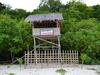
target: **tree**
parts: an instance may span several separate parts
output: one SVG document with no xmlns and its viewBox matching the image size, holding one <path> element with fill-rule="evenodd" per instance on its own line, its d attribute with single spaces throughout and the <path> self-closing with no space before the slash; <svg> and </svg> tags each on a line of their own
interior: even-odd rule
<svg viewBox="0 0 100 75">
<path fill-rule="evenodd" d="M 0 51 L 4 53 L 7 53 L 8 51 L 8 58 L 7 56 L 8 60 L 10 57 L 9 53 L 10 54 L 9 50 L 12 46 L 13 45 L 12 40 L 16 34 L 17 30 L 15 24 L 16 26 L 16 21 L 12 19 L 11 19 L 9 15 L 0 15 Z M 6 58 L 6 55 L 5 56 Z"/>
<path fill-rule="evenodd" d="M 41 2 L 39 6 L 39 10 L 44 11 L 55 12 L 59 12 L 60 9 L 62 5 L 60 1 L 61 0 L 41 0 Z"/>
<path fill-rule="evenodd" d="M 97 6 L 93 6 L 94 10 L 95 10 L 93 14 L 93 16 L 99 20 L 100 22 L 100 5 L 95 5 Z"/>
<path fill-rule="evenodd" d="M 32 41 L 31 28 L 30 24 L 26 22 L 23 20 L 19 21 L 12 19 L 11 18 L 9 15 L 0 15 L 0 52 L 2 53 L 3 52 L 7 53 L 8 51 L 9 56 L 8 54 L 9 58 L 8 56 L 9 60 L 11 55 L 11 58 L 14 58 L 17 53 L 17 57 L 18 55 L 18 53 L 22 51 L 27 50 L 27 46 L 28 44 L 30 48 L 32 45 Z M 6 57 L 6 54 L 5 55 Z M 13 59 L 12 60 L 13 62 Z"/>
<path fill-rule="evenodd" d="M 31 12 L 26 12 L 26 10 L 22 9 L 13 9 L 15 10 L 11 9 L 7 8 L 9 9 L 5 9 L 3 12 L 3 14 L 7 14 L 11 16 L 11 18 L 20 20 L 21 19 L 26 18 L 30 13 Z"/>
<path fill-rule="evenodd" d="M 6 10 L 6 5 L 5 5 L 0 2 L 0 14 L 2 10 L 3 11 L 5 8 Z"/>
<path fill-rule="evenodd" d="M 99 65 L 100 61 L 99 56 L 100 48 L 99 50 L 100 46 L 100 40 L 99 38 L 100 34 L 98 29 L 97 29 L 99 25 L 99 23 L 95 20 L 97 19 L 90 19 L 88 20 L 82 20 L 78 22 L 73 22 L 72 20 L 69 27 L 68 25 L 68 29 L 67 27 L 64 28 L 67 28 L 67 30 L 65 29 L 64 33 L 62 34 L 61 41 L 62 49 L 68 49 L 77 50 L 81 53 L 79 54 L 85 53 L 86 55 L 86 57 L 87 55 L 89 59 L 93 59 L 91 61 L 86 59 L 86 60 L 82 57 L 84 57 L 82 54 L 80 58 L 83 60 L 84 60 L 85 63 L 89 64 L 93 64 L 98 63 Z"/>
<path fill-rule="evenodd" d="M 90 62 L 91 58 L 90 57 L 89 58 L 87 54 L 83 53 L 82 53 L 80 57 L 82 61 L 82 65 L 83 64 Z"/>
</svg>

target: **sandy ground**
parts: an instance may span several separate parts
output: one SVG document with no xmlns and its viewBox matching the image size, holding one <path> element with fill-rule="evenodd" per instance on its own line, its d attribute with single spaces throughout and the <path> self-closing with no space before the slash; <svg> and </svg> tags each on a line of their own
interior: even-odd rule
<svg viewBox="0 0 100 75">
<path fill-rule="evenodd" d="M 61 67 L 57 68 L 24 68 L 24 66 L 20 66 L 22 67 L 20 69 L 19 65 L 9 65 L 11 66 L 7 65 L 1 65 L 0 68 L 0 75 L 9 75 L 9 73 L 15 73 L 15 75 L 61 75 L 61 74 L 56 72 L 56 70 L 61 69 Z M 96 66 L 90 66 L 92 65 L 84 66 L 86 65 L 82 66 L 78 66 L 72 67 L 73 66 L 69 67 L 63 68 L 65 71 L 66 69 L 66 71 L 65 75 L 100 75 L 100 74 L 98 74 L 96 69 L 100 70 L 99 67 L 100 69 L 100 65 Z"/>
</svg>

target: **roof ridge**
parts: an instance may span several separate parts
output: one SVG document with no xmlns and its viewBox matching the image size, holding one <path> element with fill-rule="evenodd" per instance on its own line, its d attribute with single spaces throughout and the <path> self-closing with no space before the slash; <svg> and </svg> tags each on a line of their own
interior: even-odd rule
<svg viewBox="0 0 100 75">
<path fill-rule="evenodd" d="M 57 20 L 55 19 L 60 20 L 64 19 L 63 18 L 61 13 L 50 13 L 48 14 L 40 14 L 30 15 L 25 19 L 28 21 L 35 22 L 33 21 L 38 21 L 51 20 Z"/>
</svg>

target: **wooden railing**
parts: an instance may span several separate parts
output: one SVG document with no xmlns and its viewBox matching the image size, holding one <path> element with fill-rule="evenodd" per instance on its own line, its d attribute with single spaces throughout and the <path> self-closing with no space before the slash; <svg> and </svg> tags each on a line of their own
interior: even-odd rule
<svg viewBox="0 0 100 75">
<path fill-rule="evenodd" d="M 54 63 L 69 64 L 78 64 L 79 62 L 78 55 L 78 51 L 72 50 L 68 51 L 70 50 L 62 50 L 61 52 L 57 50 L 40 50 L 36 51 L 32 51 L 28 52 L 30 51 L 25 52 L 25 63 L 26 65 L 34 63 L 36 64 L 41 63 L 51 64 Z"/>
</svg>

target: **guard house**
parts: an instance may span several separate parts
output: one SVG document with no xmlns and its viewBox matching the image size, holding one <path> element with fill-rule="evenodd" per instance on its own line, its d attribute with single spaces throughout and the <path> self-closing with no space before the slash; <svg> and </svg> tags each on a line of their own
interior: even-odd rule
<svg viewBox="0 0 100 75">
<path fill-rule="evenodd" d="M 79 60 L 78 62 L 78 52 L 76 51 L 69 50 L 71 51 L 63 50 L 61 50 L 60 41 L 60 34 L 61 20 L 63 20 L 62 14 L 58 13 L 52 13 L 50 14 L 41 14 L 29 15 L 26 19 L 26 21 L 30 22 L 32 25 L 32 34 L 34 41 L 33 50 L 25 52 L 25 63 L 26 65 L 31 64 L 35 64 L 33 63 L 38 64 L 38 63 L 41 64 L 42 62 L 42 66 L 44 64 L 56 64 L 60 63 L 69 64 L 78 64 Z"/>
<path fill-rule="evenodd" d="M 32 32 L 34 40 L 34 50 L 45 49 L 55 49 L 60 50 L 61 46 L 60 48 L 60 32 L 61 20 L 63 19 L 62 14 L 59 14 L 53 13 L 51 14 L 41 14 L 31 15 L 26 18 L 26 20 L 32 23 Z"/>
</svg>

